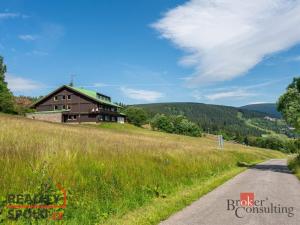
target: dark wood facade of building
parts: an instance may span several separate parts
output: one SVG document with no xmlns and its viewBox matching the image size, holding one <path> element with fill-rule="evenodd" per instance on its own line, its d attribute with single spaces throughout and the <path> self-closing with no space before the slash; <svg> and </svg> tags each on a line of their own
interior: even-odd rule
<svg viewBox="0 0 300 225">
<path fill-rule="evenodd" d="M 37 112 L 28 116 L 32 118 L 47 118 L 45 119 L 51 121 L 50 116 L 46 116 L 51 114 L 51 112 L 56 113 L 61 112 L 61 122 L 67 123 L 68 122 L 99 122 L 103 121 L 112 122 L 118 122 L 123 123 L 125 120 L 125 115 L 120 112 L 120 106 L 112 103 L 110 97 L 99 93 L 81 88 L 78 88 L 71 86 L 64 85 L 35 103 L 32 107 L 36 109 Z"/>
</svg>

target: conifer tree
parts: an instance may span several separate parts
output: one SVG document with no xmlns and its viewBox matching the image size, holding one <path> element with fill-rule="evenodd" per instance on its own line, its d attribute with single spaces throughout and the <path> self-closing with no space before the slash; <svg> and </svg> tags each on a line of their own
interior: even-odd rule
<svg viewBox="0 0 300 225">
<path fill-rule="evenodd" d="M 4 58 L 0 56 L 0 112 L 11 113 L 14 111 L 14 98 L 12 94 L 8 88 L 7 83 L 5 80 L 6 66 L 4 63 L 3 59 Z"/>
</svg>

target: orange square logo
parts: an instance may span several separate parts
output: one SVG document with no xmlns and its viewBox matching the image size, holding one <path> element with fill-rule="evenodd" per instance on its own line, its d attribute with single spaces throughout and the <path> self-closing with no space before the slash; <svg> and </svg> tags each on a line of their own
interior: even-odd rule
<svg viewBox="0 0 300 225">
<path fill-rule="evenodd" d="M 254 204 L 254 193 L 240 193 L 240 202 L 241 206 L 247 207 L 248 206 L 253 206 Z"/>
</svg>

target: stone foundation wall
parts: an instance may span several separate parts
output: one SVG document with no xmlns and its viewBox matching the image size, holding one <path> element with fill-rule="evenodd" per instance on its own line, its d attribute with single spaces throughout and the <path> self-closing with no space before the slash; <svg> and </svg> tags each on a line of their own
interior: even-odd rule
<svg viewBox="0 0 300 225">
<path fill-rule="evenodd" d="M 62 121 L 62 113 L 30 113 L 26 114 L 26 117 L 32 119 L 47 121 L 61 123 Z"/>
</svg>

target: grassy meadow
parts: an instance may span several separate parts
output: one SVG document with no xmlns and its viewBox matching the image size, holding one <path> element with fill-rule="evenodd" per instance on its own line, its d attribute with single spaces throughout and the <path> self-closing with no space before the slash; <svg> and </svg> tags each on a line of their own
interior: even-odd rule
<svg viewBox="0 0 300 225">
<path fill-rule="evenodd" d="M 68 192 L 68 202 L 62 224 L 154 224 L 173 213 L 232 177 L 244 169 L 237 167 L 238 162 L 253 163 L 273 158 L 286 157 L 281 152 L 255 148 L 227 142 L 224 150 L 218 150 L 216 136 L 210 136 L 198 138 L 161 133 L 131 126 L 127 124 L 77 125 L 58 124 L 29 120 L 19 117 L 0 114 L 0 196 L 5 196 L 9 193 L 35 192 L 41 184 L 49 182 L 60 183 Z M 5 222 L 16 224 L 32 224 L 27 221 Z M 37 224 L 50 224 L 53 222 L 45 220 Z"/>
</svg>

